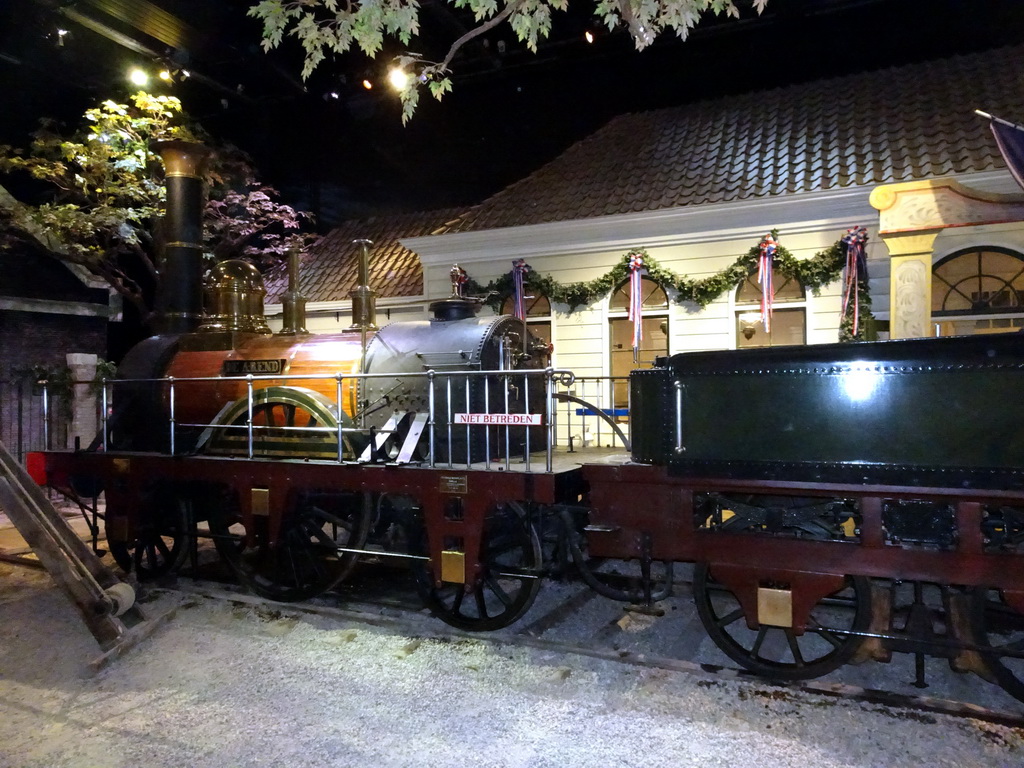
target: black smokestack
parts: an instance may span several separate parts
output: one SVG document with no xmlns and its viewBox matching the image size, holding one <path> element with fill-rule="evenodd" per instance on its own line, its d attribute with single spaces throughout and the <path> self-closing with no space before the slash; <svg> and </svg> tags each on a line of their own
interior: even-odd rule
<svg viewBox="0 0 1024 768">
<path fill-rule="evenodd" d="M 204 183 L 205 166 L 211 152 L 206 146 L 192 142 L 173 140 L 158 142 L 153 146 L 161 156 L 165 165 L 167 198 L 164 222 L 164 251 L 160 269 L 160 279 L 156 300 L 157 316 L 153 327 L 157 333 L 180 333 L 192 331 L 200 324 L 203 315 L 202 278 Z"/>
</svg>

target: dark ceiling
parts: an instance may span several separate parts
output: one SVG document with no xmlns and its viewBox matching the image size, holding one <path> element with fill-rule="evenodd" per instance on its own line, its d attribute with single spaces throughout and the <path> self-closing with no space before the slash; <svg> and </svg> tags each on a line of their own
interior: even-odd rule
<svg viewBox="0 0 1024 768">
<path fill-rule="evenodd" d="M 164 64 L 192 75 L 168 88 L 211 133 L 237 144 L 254 156 L 263 176 L 283 189 L 292 203 L 320 212 L 323 223 L 366 213 L 472 204 L 524 176 L 617 114 L 954 54 L 1024 42 L 1024 0 L 771 0 L 762 18 L 748 11 L 740 21 L 709 19 L 685 43 L 667 36 L 643 53 L 636 53 L 626 33 L 601 34 L 591 46 L 582 40 L 594 3 L 572 5 L 569 13 L 557 15 L 551 40 L 534 56 L 515 43 L 507 26 L 473 43 L 455 63 L 455 91 L 438 104 L 426 96 L 410 126 L 402 127 L 397 99 L 383 87 L 363 90 L 362 78 L 380 79 L 387 62 L 402 49 L 392 45 L 376 63 L 357 53 L 324 63 L 307 83 L 300 81 L 301 52 L 293 40 L 268 56 L 260 49 L 260 24 L 245 16 L 251 0 L 0 0 L 0 141 L 23 146 L 40 117 L 52 117 L 73 126 L 84 110 L 107 98 L 122 99 L 132 90 L 124 78 L 129 66 Z M 442 0 L 422 0 L 422 40 L 412 47 L 432 58 L 442 58 L 448 43 L 471 26 L 471 19 Z"/>
</svg>

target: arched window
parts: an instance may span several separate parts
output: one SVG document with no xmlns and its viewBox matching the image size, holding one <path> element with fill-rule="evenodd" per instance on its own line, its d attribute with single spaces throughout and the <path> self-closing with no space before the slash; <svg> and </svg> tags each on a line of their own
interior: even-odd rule
<svg viewBox="0 0 1024 768">
<path fill-rule="evenodd" d="M 1014 331 L 1024 327 L 1024 255 L 1007 249 L 992 247 L 982 247 L 960 251 L 941 260 L 932 269 L 932 316 L 938 327 L 939 335 L 954 335 Z"/>
<path fill-rule="evenodd" d="M 770 330 L 766 330 L 761 320 L 760 306 L 762 291 L 756 272 L 751 274 L 738 286 L 735 299 L 736 307 L 736 348 L 800 345 L 806 343 L 806 295 L 802 285 L 795 278 L 781 274 L 777 269 L 773 269 L 773 284 L 775 288 Z"/>
<path fill-rule="evenodd" d="M 530 332 L 550 345 L 552 341 L 551 324 L 551 304 L 547 296 L 536 291 L 534 295 L 528 295 L 524 297 L 526 312 L 526 320 Z M 514 298 L 510 296 L 502 303 L 501 314 L 513 315 Z"/>
<path fill-rule="evenodd" d="M 616 287 L 611 296 L 609 304 L 610 375 L 624 382 L 631 370 L 641 367 L 650 367 L 656 357 L 667 355 L 669 350 L 668 341 L 669 306 L 667 293 L 659 283 L 645 276 L 641 281 L 642 305 L 641 309 L 643 336 L 639 349 L 638 361 L 634 361 L 632 345 L 633 323 L 628 317 L 630 293 L 630 284 L 628 280 Z M 624 407 L 628 401 L 628 383 L 618 383 L 613 387 L 615 407 Z"/>
</svg>

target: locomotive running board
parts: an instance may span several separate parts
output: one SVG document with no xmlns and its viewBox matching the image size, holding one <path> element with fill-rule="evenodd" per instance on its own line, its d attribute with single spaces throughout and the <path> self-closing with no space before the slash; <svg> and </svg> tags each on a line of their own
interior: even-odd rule
<svg viewBox="0 0 1024 768">
<path fill-rule="evenodd" d="M 168 616 L 162 616 L 156 621 L 149 620 L 135 603 L 135 594 L 131 586 L 125 583 L 93 553 L 87 543 L 81 540 L 50 502 L 43 491 L 0 442 L 0 505 L 56 583 L 69 597 L 105 654 L 91 664 L 94 669 L 115 658 L 150 634 Z"/>
</svg>

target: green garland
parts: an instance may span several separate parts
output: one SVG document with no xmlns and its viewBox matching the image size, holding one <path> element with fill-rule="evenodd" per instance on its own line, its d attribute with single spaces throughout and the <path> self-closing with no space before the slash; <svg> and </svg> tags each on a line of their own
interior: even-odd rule
<svg viewBox="0 0 1024 768">
<path fill-rule="evenodd" d="M 632 255 L 642 255 L 646 275 L 664 287 L 675 289 L 677 302 L 691 302 L 703 309 L 726 292 L 736 287 L 757 269 L 761 246 L 755 245 L 731 265 L 715 274 L 703 279 L 693 279 L 664 268 L 641 248 L 628 251 L 609 272 L 591 281 L 562 284 L 549 276 L 530 271 L 524 275 L 524 286 L 545 295 L 552 301 L 567 304 L 569 314 L 604 296 L 629 277 L 629 266 Z M 841 240 L 808 259 L 797 259 L 781 245 L 777 246 L 774 258 L 775 269 L 782 275 L 793 278 L 816 295 L 821 288 L 839 278 L 845 265 L 846 253 Z M 486 303 L 496 311 L 513 292 L 513 279 L 510 271 L 483 286 L 470 277 L 465 286 L 467 294 L 487 295 Z M 870 298 L 865 280 L 859 287 L 861 319 L 856 337 L 852 332 L 852 302 L 841 321 L 840 340 L 865 339 L 873 325 L 870 320 Z M 772 235 L 777 241 L 778 233 L 773 229 Z"/>
</svg>

